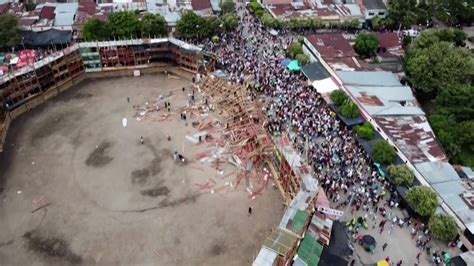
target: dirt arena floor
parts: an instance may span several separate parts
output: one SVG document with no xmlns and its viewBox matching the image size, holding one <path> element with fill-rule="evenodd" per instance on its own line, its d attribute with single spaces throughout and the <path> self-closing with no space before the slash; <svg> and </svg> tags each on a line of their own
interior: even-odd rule
<svg viewBox="0 0 474 266">
<path fill-rule="evenodd" d="M 189 94 L 191 86 L 189 81 L 179 80 L 162 75 L 93 80 L 85 81 L 14 121 L 8 135 L 5 150 L 0 156 L 0 265 L 67 265 L 71 264 L 102 265 L 250 265 L 264 239 L 279 222 L 283 212 L 282 200 L 278 190 L 270 186 L 252 202 L 243 184 L 234 190 L 227 189 L 210 193 L 197 187 L 212 178 L 220 184 L 236 177 L 221 175 L 208 165 L 195 160 L 196 154 L 206 149 L 185 140 L 185 135 L 197 133 L 196 129 L 183 123 L 178 114 L 165 121 L 138 120 L 132 117 L 137 113 L 132 106 L 171 93 L 171 110 L 182 107 L 188 96 L 181 91 L 184 86 Z M 179 150 L 190 160 L 184 166 L 173 159 L 173 150 Z M 122 118 L 128 118 L 127 128 L 122 127 Z M 253 207 L 253 215 L 247 215 L 249 205 Z M 166 132 L 172 136 L 171 142 L 166 139 Z M 140 144 L 140 136 L 144 136 L 144 145 Z"/>
</svg>

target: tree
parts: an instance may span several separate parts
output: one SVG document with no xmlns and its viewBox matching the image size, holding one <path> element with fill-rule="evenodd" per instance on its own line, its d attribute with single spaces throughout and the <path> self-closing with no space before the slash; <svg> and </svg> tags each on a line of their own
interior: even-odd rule
<svg viewBox="0 0 474 266">
<path fill-rule="evenodd" d="M 304 41 L 305 37 L 303 36 L 298 36 L 298 44 L 299 42 L 302 46 L 304 43 Z"/>
<path fill-rule="evenodd" d="M 303 52 L 303 51 L 302 47 L 300 43 L 293 43 L 289 48 L 289 55 L 293 58 L 298 54 L 302 54 Z"/>
<path fill-rule="evenodd" d="M 426 48 L 416 48 L 416 46 L 412 49 L 409 55 L 405 66 L 410 78 L 411 82 L 416 89 L 424 92 L 437 94 L 441 89 L 454 84 L 462 84 L 470 81 L 474 75 L 474 61 L 473 57 L 469 51 L 463 48 L 452 48 L 450 43 L 446 42 L 438 42 Z"/>
<path fill-rule="evenodd" d="M 359 116 L 360 115 L 360 111 L 358 107 L 355 103 L 350 100 L 346 100 L 344 104 L 341 106 L 339 108 L 340 113 L 343 117 L 348 118 L 355 118 Z"/>
<path fill-rule="evenodd" d="M 405 28 L 409 28 L 410 27 L 417 22 L 417 14 L 418 16 L 416 5 L 416 0 L 390 0 L 389 3 L 388 8 L 387 25 L 394 29 L 398 29 L 401 26 Z"/>
<path fill-rule="evenodd" d="M 459 129 L 454 116 L 450 114 L 441 112 L 429 116 L 429 121 L 435 132 L 438 140 L 439 140 L 447 153 L 450 157 L 456 156 L 461 150 L 461 144 L 459 136 Z"/>
<path fill-rule="evenodd" d="M 204 32 L 205 33 L 207 34 L 206 23 L 205 19 L 204 19 L 195 13 L 191 11 L 187 11 L 182 15 L 181 19 L 177 22 L 176 29 L 179 34 L 184 37 L 189 38 L 194 38 L 199 36 L 203 37 Z"/>
<path fill-rule="evenodd" d="M 404 186 L 408 187 L 412 186 L 415 178 L 415 176 L 412 170 L 407 167 L 409 166 L 404 165 L 400 165 L 394 166 L 396 165 L 392 165 L 388 167 L 388 173 L 394 180 L 396 185 L 399 186 Z"/>
<path fill-rule="evenodd" d="M 344 91 L 340 90 L 335 90 L 331 93 L 330 97 L 332 102 L 338 106 L 341 106 L 348 98 L 347 94 Z"/>
<path fill-rule="evenodd" d="M 396 155 L 395 149 L 386 141 L 384 140 L 379 140 L 374 144 L 372 154 L 374 160 L 379 163 L 384 165 L 388 165 L 393 163 L 395 161 Z"/>
<path fill-rule="evenodd" d="M 378 48 L 379 44 L 379 42 L 377 38 L 374 34 L 366 33 L 360 33 L 356 38 L 355 44 L 354 47 L 355 51 L 362 57 L 365 58 L 370 57 L 371 54 Z"/>
<path fill-rule="evenodd" d="M 270 28 L 278 28 L 281 26 L 281 22 L 268 13 L 264 13 L 261 19 L 265 27 Z"/>
<path fill-rule="evenodd" d="M 21 40 L 19 28 L 18 30 L 18 22 L 15 16 L 11 14 L 0 15 L 0 49 L 3 49 L 15 46 L 19 44 Z"/>
<path fill-rule="evenodd" d="M 240 20 L 237 14 L 227 14 L 223 16 L 223 20 L 224 28 L 227 32 L 234 31 L 238 26 Z"/>
<path fill-rule="evenodd" d="M 160 15 L 155 15 L 150 13 L 146 13 L 142 19 L 141 23 L 141 34 L 146 37 L 148 36 L 152 37 L 157 36 L 162 37 L 160 36 L 164 36 L 167 34 L 166 27 L 166 22 L 164 18 Z"/>
<path fill-rule="evenodd" d="M 457 227 L 455 222 L 453 218 L 449 216 L 440 214 L 435 214 L 437 215 L 432 216 L 429 221 L 429 229 L 432 235 L 436 238 L 440 240 L 448 242 L 453 240 L 457 237 L 458 233 Z"/>
<path fill-rule="evenodd" d="M 299 63 L 300 65 L 304 65 L 309 62 L 309 58 L 306 54 L 300 53 L 295 56 L 295 58 Z"/>
<path fill-rule="evenodd" d="M 141 37 L 140 29 L 141 31 L 140 24 L 137 14 L 135 12 L 127 11 L 119 11 L 121 12 L 112 13 L 109 17 L 109 29 L 112 37 L 120 39 L 129 39 L 135 37 Z"/>
<path fill-rule="evenodd" d="M 370 123 L 369 122 L 365 122 L 362 126 L 357 126 L 356 125 L 355 130 L 358 136 L 364 139 L 369 140 L 373 138 L 375 133 L 374 129 Z"/>
<path fill-rule="evenodd" d="M 221 12 L 222 14 L 233 13 L 235 12 L 235 2 L 231 0 L 225 0 L 220 3 Z"/>
<path fill-rule="evenodd" d="M 435 100 L 437 110 L 442 112 L 446 112 L 454 115 L 456 121 L 463 121 L 468 120 L 474 118 L 474 85 L 451 84 L 446 87 L 442 88 L 439 92 Z"/>
<path fill-rule="evenodd" d="M 410 188 L 406 195 L 406 199 L 409 205 L 420 215 L 424 217 L 431 217 L 435 212 L 438 205 L 438 199 L 436 194 L 433 190 L 428 187 L 422 186 L 416 186 L 411 188 Z"/>
<path fill-rule="evenodd" d="M 378 31 L 382 30 L 385 26 L 385 23 L 383 19 L 378 16 L 376 16 L 371 19 L 372 27 L 373 30 Z"/>
<path fill-rule="evenodd" d="M 104 22 L 96 18 L 92 18 L 84 23 L 83 28 L 82 26 L 81 37 L 82 39 L 88 41 L 106 40 L 110 39 L 110 33 L 107 28 L 107 24 Z"/>
<path fill-rule="evenodd" d="M 251 11 L 251 12 L 255 12 L 259 10 L 263 10 L 263 8 L 256 0 L 252 0 L 248 5 L 248 6 Z"/>
<path fill-rule="evenodd" d="M 218 17 L 209 17 L 204 19 L 206 23 L 202 26 L 206 28 L 201 32 L 202 36 L 206 36 L 214 34 L 218 34 L 223 32 L 226 30 L 225 27 L 224 23 L 222 19 Z"/>
<path fill-rule="evenodd" d="M 434 5 L 437 18 L 444 22 L 451 24 L 467 24 L 471 23 L 474 19 L 474 14 L 473 10 L 474 8 L 474 4 L 472 1 L 460 0 L 437 0 Z"/>
<path fill-rule="evenodd" d="M 411 36 L 407 35 L 404 37 L 402 42 L 404 47 L 408 47 L 412 42 L 413 38 Z"/>
</svg>

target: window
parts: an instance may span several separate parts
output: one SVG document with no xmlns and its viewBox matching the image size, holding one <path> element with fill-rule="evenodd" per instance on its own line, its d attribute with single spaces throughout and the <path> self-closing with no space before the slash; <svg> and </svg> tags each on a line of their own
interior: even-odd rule
<svg viewBox="0 0 474 266">
<path fill-rule="evenodd" d="M 379 12 L 378 15 L 381 16 L 385 15 L 385 12 Z"/>
<path fill-rule="evenodd" d="M 374 12 L 369 12 L 369 14 L 368 12 L 369 16 L 374 16 Z"/>
</svg>

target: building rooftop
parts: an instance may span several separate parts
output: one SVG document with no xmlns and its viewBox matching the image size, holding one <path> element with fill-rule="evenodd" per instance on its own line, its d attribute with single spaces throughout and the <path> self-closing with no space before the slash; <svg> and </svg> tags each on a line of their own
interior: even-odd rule
<svg viewBox="0 0 474 266">
<path fill-rule="evenodd" d="M 210 9 L 211 7 L 210 1 L 208 0 L 191 0 L 191 3 L 193 10 L 199 11 L 200 10 Z"/>
<path fill-rule="evenodd" d="M 330 77 L 330 75 L 328 71 L 324 68 L 321 63 L 316 61 L 317 62 L 312 62 L 307 64 L 302 67 L 302 71 L 305 76 L 310 80 L 313 81 L 318 80 L 322 80 Z"/>
<path fill-rule="evenodd" d="M 412 93 L 411 88 L 407 86 L 400 86 L 396 87 L 392 86 L 354 86 L 346 85 L 346 87 L 351 93 L 364 107 L 371 116 L 381 116 L 404 115 L 423 115 L 425 114 L 418 105 L 416 100 Z"/>
<path fill-rule="evenodd" d="M 474 196 L 474 185 L 471 180 L 462 179 L 459 177 L 454 169 L 449 163 L 443 162 L 426 162 L 419 164 L 415 164 L 415 166 L 430 183 L 439 196 L 446 204 L 464 224 L 471 233 L 474 233 L 474 210 L 473 206 L 468 204 L 468 200 Z"/>
<path fill-rule="evenodd" d="M 336 73 L 345 85 L 360 86 L 383 86 L 388 87 L 386 86 L 400 87 L 401 85 L 399 80 L 396 75 L 391 72 L 385 71 L 337 71 Z"/>
<path fill-rule="evenodd" d="M 377 50 L 377 54 L 382 57 L 396 57 L 404 55 L 404 51 L 399 36 L 394 32 L 380 32 L 376 35 L 379 42 L 379 49 Z"/>
<path fill-rule="evenodd" d="M 379 116 L 374 118 L 377 123 L 383 131 L 387 134 L 397 147 L 408 159 L 411 163 L 419 163 L 429 161 L 447 161 L 447 157 L 444 152 L 440 144 L 436 138 L 424 114 L 419 116 Z"/>
<path fill-rule="evenodd" d="M 451 166 L 448 162 L 439 161 L 435 162 L 426 162 L 415 164 L 415 168 L 424 176 L 428 183 L 432 184 L 437 184 L 451 181 L 460 180 L 460 178 L 455 170 L 452 165 Z"/>
<path fill-rule="evenodd" d="M 368 9 L 386 9 L 386 7 L 383 1 L 381 0 L 363 0 L 363 2 L 364 6 Z"/>
<path fill-rule="evenodd" d="M 382 71 L 336 71 L 337 74 L 346 88 L 359 104 L 376 122 L 379 127 L 388 135 L 395 145 L 408 159 L 411 163 L 417 163 L 435 161 L 446 161 L 447 158 L 444 152 L 427 120 L 424 113 L 412 93 L 411 88 L 401 84 L 396 75 L 390 72 Z"/>
<path fill-rule="evenodd" d="M 43 6 L 41 9 L 39 16 L 40 19 L 50 19 L 50 20 L 54 19 L 56 14 L 55 13 L 55 9 L 57 9 L 53 6 Z"/>
<path fill-rule="evenodd" d="M 323 58 L 351 57 L 356 56 L 356 54 L 354 50 L 348 41 L 344 38 L 342 34 L 338 33 L 332 34 L 316 34 L 310 35 L 306 37 L 311 44 L 316 48 Z"/>
<path fill-rule="evenodd" d="M 10 8 L 10 3 L 8 2 L 7 3 L 1 4 L 0 5 L 0 15 L 3 15 L 7 13 Z"/>
</svg>

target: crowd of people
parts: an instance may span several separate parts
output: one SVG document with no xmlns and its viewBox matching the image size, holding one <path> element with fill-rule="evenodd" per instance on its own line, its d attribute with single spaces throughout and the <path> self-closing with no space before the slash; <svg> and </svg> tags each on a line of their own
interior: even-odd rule
<svg viewBox="0 0 474 266">
<path fill-rule="evenodd" d="M 256 91 L 264 95 L 266 100 L 263 110 L 268 116 L 266 126 L 273 135 L 287 134 L 295 147 L 307 161 L 336 209 L 346 208 L 352 215 L 362 217 L 364 224 L 369 220 L 374 229 L 378 222 L 381 234 L 387 228 L 389 235 L 395 225 L 402 227 L 406 225 L 411 226 L 411 218 L 393 216 L 391 209 L 399 207 L 398 199 L 394 188 L 380 173 L 361 145 L 356 140 L 352 131 L 345 127 L 324 101 L 323 97 L 317 93 L 317 88 L 310 87 L 301 72 L 292 72 L 282 65 L 286 50 L 296 38 L 290 34 L 272 36 L 248 11 L 243 11 L 242 22 L 237 31 L 223 35 L 219 43 L 215 44 L 210 41 L 205 46 L 207 51 L 215 54 L 219 66 L 225 71 L 231 82 L 239 84 L 252 83 Z M 417 247 L 425 248 L 430 239 L 426 226 L 417 223 L 413 227 L 413 234 Z M 362 226 L 351 226 L 349 233 L 357 237 Z M 417 254 L 417 262 L 421 255 Z"/>
</svg>

